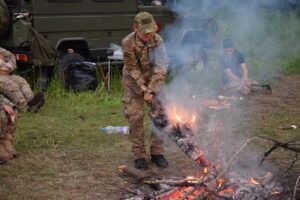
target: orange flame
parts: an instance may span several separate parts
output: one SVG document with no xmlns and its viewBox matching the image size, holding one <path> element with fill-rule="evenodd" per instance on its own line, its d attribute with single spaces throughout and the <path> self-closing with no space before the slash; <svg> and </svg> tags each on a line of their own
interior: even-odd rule
<svg viewBox="0 0 300 200">
<path fill-rule="evenodd" d="M 207 168 L 206 166 L 203 170 L 204 174 L 208 174 L 209 172 L 208 166 Z"/>
<path fill-rule="evenodd" d="M 120 165 L 118 168 L 119 172 L 124 173 L 124 171 L 126 167 L 126 165 Z"/>
<path fill-rule="evenodd" d="M 191 114 L 187 111 L 186 111 L 183 109 L 179 109 L 175 106 L 174 105 L 171 112 L 171 115 L 169 115 L 171 121 L 176 125 L 186 123 L 192 126 L 193 126 L 196 120 L 196 115 L 194 112 L 190 118 Z"/>
<path fill-rule="evenodd" d="M 235 193 L 235 189 L 230 187 L 228 188 L 223 190 L 219 192 L 218 191 L 218 195 L 222 196 L 226 194 L 229 194 L 234 195 Z"/>
<path fill-rule="evenodd" d="M 217 181 L 218 185 L 218 187 L 222 187 L 224 185 L 225 181 L 225 179 L 221 178 L 220 177 Z"/>
<path fill-rule="evenodd" d="M 249 182 L 252 184 L 257 185 L 261 184 L 258 182 L 258 181 L 251 177 Z"/>
<path fill-rule="evenodd" d="M 282 193 L 275 188 L 273 188 L 271 192 L 272 195 L 278 195 Z"/>
<path fill-rule="evenodd" d="M 183 121 L 180 116 L 178 116 L 175 112 L 175 116 L 178 122 L 182 122 L 183 124 Z"/>
</svg>

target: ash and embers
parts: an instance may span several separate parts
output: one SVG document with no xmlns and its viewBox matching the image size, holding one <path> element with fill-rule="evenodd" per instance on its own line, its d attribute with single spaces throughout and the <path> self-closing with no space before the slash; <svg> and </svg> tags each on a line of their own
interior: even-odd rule
<svg viewBox="0 0 300 200">
<path fill-rule="evenodd" d="M 127 195 L 125 199 L 130 200 L 147 199 L 166 200 L 173 199 L 171 200 L 213 199 L 258 200 L 277 200 L 282 199 L 282 195 L 284 190 L 280 183 L 276 182 L 271 172 L 266 172 L 266 174 L 258 176 L 259 173 L 245 174 L 241 175 L 239 171 L 227 166 L 214 165 L 216 164 L 207 158 L 204 152 L 195 141 L 194 136 L 194 127 L 193 123 L 195 116 L 190 117 L 190 119 L 184 121 L 184 117 L 177 113 L 178 109 L 172 108 L 173 111 L 166 112 L 160 101 L 154 101 L 151 108 L 151 119 L 153 124 L 162 134 L 166 135 L 192 160 L 199 165 L 201 172 L 194 177 L 192 176 L 184 178 L 174 177 L 170 179 L 143 179 L 138 186 L 134 188 Z M 169 117 L 166 113 L 170 113 L 173 115 Z"/>
</svg>

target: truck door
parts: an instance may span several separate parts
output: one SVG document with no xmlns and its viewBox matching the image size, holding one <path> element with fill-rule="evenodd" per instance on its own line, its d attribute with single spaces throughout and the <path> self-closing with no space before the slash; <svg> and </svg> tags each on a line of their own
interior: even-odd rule
<svg viewBox="0 0 300 200">
<path fill-rule="evenodd" d="M 127 34 L 131 31 L 132 23 L 134 15 L 137 13 L 137 0 L 39 0 L 34 2 L 34 7 L 33 12 L 35 29 L 47 37 L 53 44 L 57 45 L 57 42 L 63 38 L 84 38 L 90 48 L 108 47 L 112 41 L 119 41 Z"/>
</svg>

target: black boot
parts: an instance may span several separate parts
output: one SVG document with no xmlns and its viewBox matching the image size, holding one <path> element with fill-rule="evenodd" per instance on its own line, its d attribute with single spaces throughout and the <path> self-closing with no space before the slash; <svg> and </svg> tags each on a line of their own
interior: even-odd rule
<svg viewBox="0 0 300 200">
<path fill-rule="evenodd" d="M 135 161 L 135 167 L 138 169 L 144 169 L 144 170 L 148 169 L 148 164 L 146 160 L 144 159 L 146 158 L 138 158 L 140 159 L 135 159 L 134 163 Z"/>
<path fill-rule="evenodd" d="M 8 161 L 5 160 L 0 159 L 0 165 L 4 164 Z"/>
<path fill-rule="evenodd" d="M 168 166 L 168 161 L 165 159 L 163 155 L 151 155 L 151 161 L 157 165 L 158 167 L 165 168 Z"/>
<path fill-rule="evenodd" d="M 36 93 L 32 99 L 27 103 L 28 109 L 28 111 L 38 112 L 40 108 L 44 105 L 45 101 L 44 94 L 41 92 L 37 92 L 39 93 Z"/>
</svg>

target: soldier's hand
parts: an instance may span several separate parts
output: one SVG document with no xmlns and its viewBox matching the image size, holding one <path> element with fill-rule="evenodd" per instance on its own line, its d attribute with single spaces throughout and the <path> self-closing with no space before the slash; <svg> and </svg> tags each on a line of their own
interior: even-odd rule
<svg viewBox="0 0 300 200">
<path fill-rule="evenodd" d="M 11 122 L 14 123 L 15 123 L 16 117 L 17 115 L 13 108 L 14 107 L 12 107 L 9 105 L 3 105 L 3 108 L 8 115 Z"/>
<path fill-rule="evenodd" d="M 247 78 L 243 78 L 242 81 L 243 84 L 250 87 L 252 83 L 252 81 L 251 80 Z"/>
<path fill-rule="evenodd" d="M 153 98 L 153 94 L 151 90 L 147 90 L 144 94 L 144 101 L 148 102 L 146 103 L 151 103 Z"/>
</svg>

